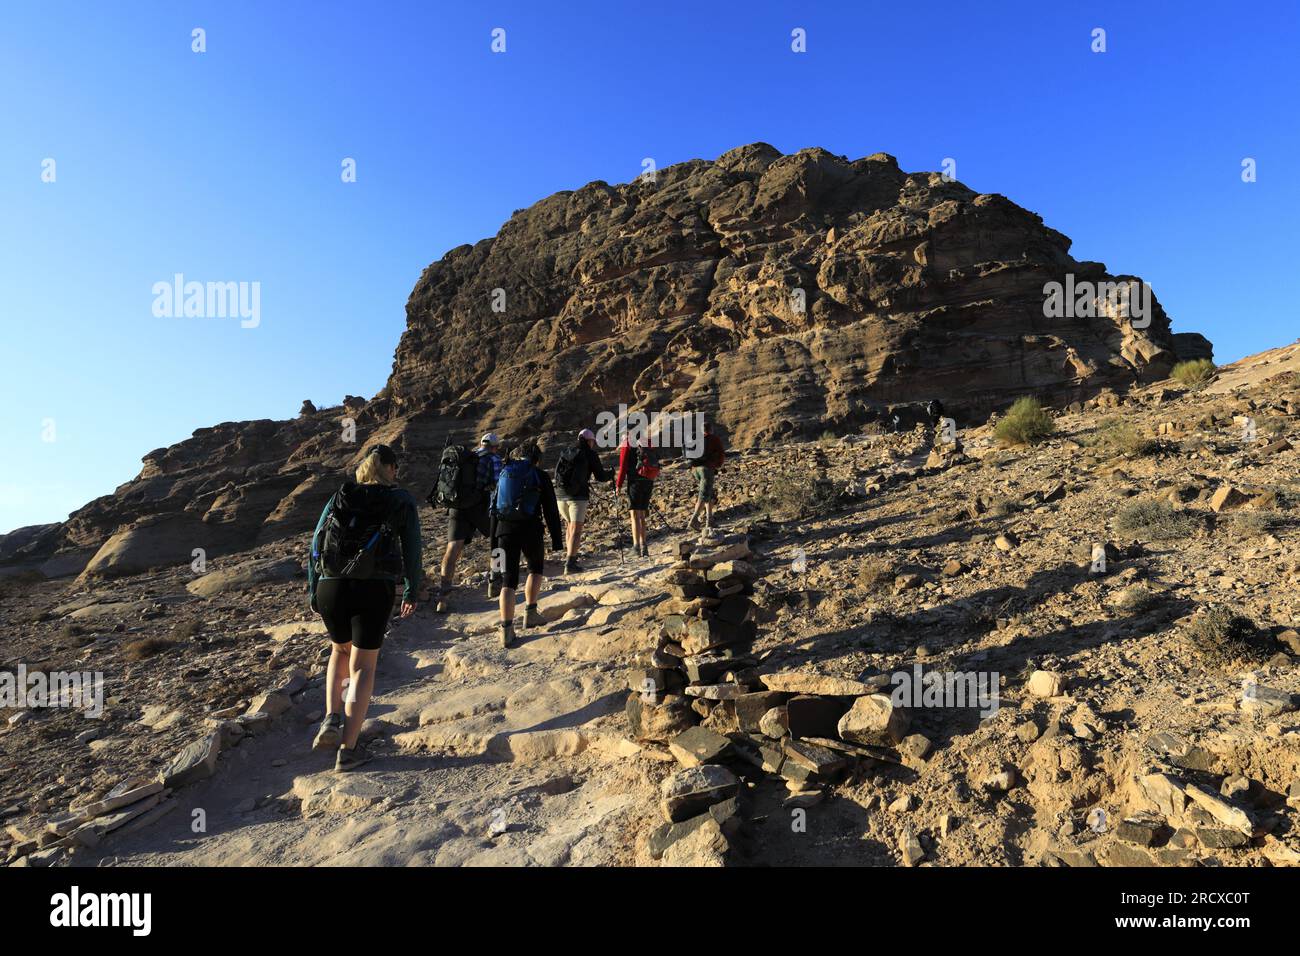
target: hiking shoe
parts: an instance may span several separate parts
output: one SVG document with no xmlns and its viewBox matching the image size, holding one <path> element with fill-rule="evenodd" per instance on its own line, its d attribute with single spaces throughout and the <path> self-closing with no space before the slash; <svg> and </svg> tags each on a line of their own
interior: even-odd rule
<svg viewBox="0 0 1300 956">
<path fill-rule="evenodd" d="M 353 748 L 340 747 L 337 752 L 335 771 L 340 773 L 352 771 L 370 761 L 374 756 L 365 745 L 359 741 Z"/>
<path fill-rule="evenodd" d="M 564 574 L 577 573 L 582 573 L 585 569 L 580 565 L 576 559 L 564 561 Z"/>
<path fill-rule="evenodd" d="M 326 715 L 312 744 L 312 750 L 336 750 L 340 746 L 345 719 L 344 714 L 340 713 Z"/>
<path fill-rule="evenodd" d="M 649 552 L 648 545 L 643 544 L 639 550 L 639 555 L 642 557 L 649 558 Z"/>
<path fill-rule="evenodd" d="M 498 597 L 502 588 L 502 581 L 499 579 L 490 579 L 488 584 L 487 595 L 489 599 L 494 599 Z"/>
<path fill-rule="evenodd" d="M 500 626 L 501 640 L 501 646 L 504 648 L 509 648 L 513 646 L 515 642 L 515 634 L 513 622 L 502 622 Z"/>
<path fill-rule="evenodd" d="M 528 628 L 543 627 L 547 623 L 535 605 L 525 607 L 525 619 L 524 626 Z"/>
<path fill-rule="evenodd" d="M 435 613 L 443 614 L 448 613 L 449 606 L 445 595 L 440 594 L 434 608 Z"/>
</svg>

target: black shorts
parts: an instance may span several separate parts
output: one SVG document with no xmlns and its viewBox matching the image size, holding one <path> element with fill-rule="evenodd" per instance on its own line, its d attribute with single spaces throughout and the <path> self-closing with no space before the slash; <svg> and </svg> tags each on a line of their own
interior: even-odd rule
<svg viewBox="0 0 1300 956">
<path fill-rule="evenodd" d="M 539 527 L 535 532 L 507 533 L 498 535 L 496 544 L 504 553 L 505 573 L 503 585 L 514 590 L 519 586 L 521 555 L 526 560 L 528 571 L 533 574 L 542 574 L 544 569 L 545 551 L 542 531 Z"/>
<path fill-rule="evenodd" d="M 461 510 L 455 509 L 448 509 L 448 542 L 458 541 L 467 543 L 471 541 L 476 531 L 486 538 L 490 537 L 490 520 L 486 504 L 479 507 Z"/>
<path fill-rule="evenodd" d="M 376 650 L 381 647 L 393 609 L 396 593 L 396 582 L 389 580 L 331 579 L 318 580 L 316 591 L 316 606 L 326 626 L 332 641 L 340 644 L 349 643 L 361 650 Z"/>
<path fill-rule="evenodd" d="M 631 510 L 644 511 L 648 509 L 654 485 L 652 480 L 641 478 L 632 478 L 627 485 L 627 493 Z"/>
</svg>

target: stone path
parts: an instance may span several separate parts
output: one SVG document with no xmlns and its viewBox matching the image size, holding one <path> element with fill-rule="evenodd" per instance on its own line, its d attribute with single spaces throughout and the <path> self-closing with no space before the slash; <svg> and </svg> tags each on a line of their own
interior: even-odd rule
<svg viewBox="0 0 1300 956">
<path fill-rule="evenodd" d="M 412 619 L 395 623 L 384 646 L 366 730 L 378 755 L 364 770 L 350 775 L 334 775 L 331 756 L 308 749 L 323 705 L 323 677 L 316 677 L 288 715 L 260 734 L 223 753 L 216 776 L 177 792 L 177 810 L 147 829 L 117 837 L 83 860 L 93 865 L 602 865 L 631 862 L 628 835 L 655 809 L 654 791 L 630 757 L 640 749 L 623 732 L 627 666 L 635 650 L 649 640 L 636 622 L 663 594 L 648 582 L 669 560 L 664 553 L 620 566 L 618 560 L 574 577 L 549 579 L 540 606 L 549 623 L 543 628 L 520 632 L 519 644 L 509 650 L 499 647 L 495 608 L 480 594 L 462 588 L 453 593 L 451 614 L 439 617 L 425 606 Z"/>
</svg>

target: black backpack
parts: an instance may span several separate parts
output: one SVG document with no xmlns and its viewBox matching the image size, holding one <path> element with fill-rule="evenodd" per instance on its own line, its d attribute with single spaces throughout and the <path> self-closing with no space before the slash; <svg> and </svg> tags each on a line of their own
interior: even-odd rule
<svg viewBox="0 0 1300 956">
<path fill-rule="evenodd" d="M 336 578 L 366 579 L 400 571 L 400 563 L 396 551 L 393 524 L 395 505 L 392 490 L 388 486 L 347 482 L 343 485 L 332 499 L 325 523 L 318 537 L 313 542 L 312 559 L 320 575 Z"/>
<path fill-rule="evenodd" d="M 483 490 L 478 486 L 477 475 L 479 460 L 477 455 L 465 446 L 454 445 L 444 448 L 441 456 L 437 481 L 427 500 L 434 507 L 457 509 L 471 508 L 483 502 L 485 498 Z"/>
<path fill-rule="evenodd" d="M 585 479 L 589 470 L 587 466 L 586 446 L 573 446 L 562 452 L 555 468 L 555 482 L 563 491 L 573 494 L 583 491 Z"/>
</svg>

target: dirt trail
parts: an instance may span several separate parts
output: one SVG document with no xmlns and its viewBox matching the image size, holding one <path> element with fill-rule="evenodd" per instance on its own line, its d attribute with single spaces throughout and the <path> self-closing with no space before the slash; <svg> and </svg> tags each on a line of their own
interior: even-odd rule
<svg viewBox="0 0 1300 956">
<path fill-rule="evenodd" d="M 520 635 L 520 642 L 508 651 L 499 646 L 494 611 L 483 596 L 463 588 L 453 592 L 452 613 L 442 617 L 422 608 L 412 620 L 395 622 L 381 655 L 375 694 L 364 735 L 374 737 L 377 756 L 364 770 L 346 776 L 333 773 L 330 756 L 309 749 L 323 703 L 323 677 L 314 677 L 292 711 L 269 730 L 223 755 L 217 776 L 177 793 L 178 809 L 152 827 L 112 840 L 103 853 L 78 859 L 88 865 L 608 865 L 631 862 L 628 837 L 655 808 L 652 786 L 626 757 L 637 751 L 624 737 L 621 711 L 626 695 L 626 666 L 640 639 L 636 616 L 660 597 L 647 580 L 668 561 L 661 555 L 619 565 L 618 558 L 582 575 L 550 579 L 540 604 L 551 624 Z"/>
</svg>

